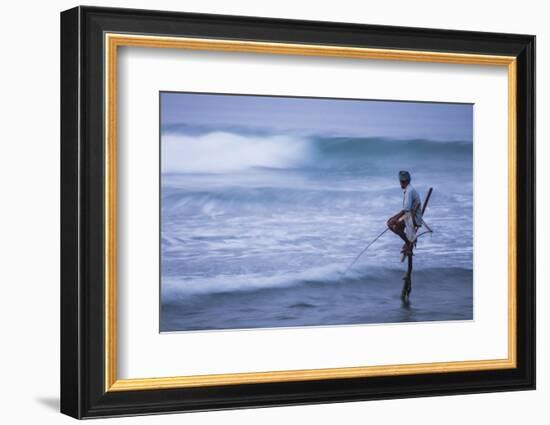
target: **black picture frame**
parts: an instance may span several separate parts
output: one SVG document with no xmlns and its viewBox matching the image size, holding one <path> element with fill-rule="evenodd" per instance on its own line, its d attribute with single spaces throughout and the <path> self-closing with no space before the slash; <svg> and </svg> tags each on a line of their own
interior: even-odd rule
<svg viewBox="0 0 550 425">
<path fill-rule="evenodd" d="M 89 7 L 78 7 L 61 12 L 61 412 L 76 418 L 83 418 L 305 404 L 535 389 L 535 36 L 527 35 L 399 27 L 156 11 Z M 514 56 L 517 62 L 517 153 L 517 335 L 516 339 L 517 367 L 511 369 L 300 381 L 129 391 L 105 391 L 104 254 L 105 165 L 104 160 L 104 36 L 106 32 L 224 39 L 355 47 Z"/>
</svg>

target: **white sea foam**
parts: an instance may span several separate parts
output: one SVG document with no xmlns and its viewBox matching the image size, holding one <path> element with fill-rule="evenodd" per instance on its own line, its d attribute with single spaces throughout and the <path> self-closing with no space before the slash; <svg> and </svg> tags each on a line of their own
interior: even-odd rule
<svg viewBox="0 0 550 425">
<path fill-rule="evenodd" d="M 299 166 L 308 161 L 310 150 L 310 143 L 304 138 L 280 135 L 272 136 L 247 136 L 224 132 L 214 132 L 197 136 L 177 134 L 166 134 L 162 136 L 162 173 L 188 173 L 192 172 L 209 173 L 217 173 L 235 171 L 240 171 L 255 167 L 288 168 Z"/>
</svg>

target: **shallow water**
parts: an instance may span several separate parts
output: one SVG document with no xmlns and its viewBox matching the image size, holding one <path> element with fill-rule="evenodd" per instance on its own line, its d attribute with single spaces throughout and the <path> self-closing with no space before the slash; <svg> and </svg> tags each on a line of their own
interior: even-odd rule
<svg viewBox="0 0 550 425">
<path fill-rule="evenodd" d="M 414 274 L 413 289 L 408 303 L 401 302 L 400 297 L 402 272 L 396 270 L 386 271 L 376 276 L 362 276 L 356 273 L 354 278 L 343 278 L 337 281 L 305 281 L 282 288 L 274 286 L 241 291 L 198 293 L 162 304 L 162 331 L 277 327 L 300 326 L 324 326 L 329 325 L 386 323 L 472 319 L 472 275 L 470 270 L 460 269 L 432 269 L 419 271 Z"/>
</svg>

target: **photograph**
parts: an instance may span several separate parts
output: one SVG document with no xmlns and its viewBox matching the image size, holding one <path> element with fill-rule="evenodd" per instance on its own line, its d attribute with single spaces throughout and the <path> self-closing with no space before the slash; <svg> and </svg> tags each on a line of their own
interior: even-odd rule
<svg viewBox="0 0 550 425">
<path fill-rule="evenodd" d="M 159 92 L 160 181 L 160 332 L 224 330 L 473 320 L 473 104 L 377 99 L 360 99 L 163 91 Z"/>
</svg>

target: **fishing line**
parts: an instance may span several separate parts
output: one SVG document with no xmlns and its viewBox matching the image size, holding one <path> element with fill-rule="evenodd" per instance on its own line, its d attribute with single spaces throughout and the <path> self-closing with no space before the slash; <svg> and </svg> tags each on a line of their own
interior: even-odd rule
<svg viewBox="0 0 550 425">
<path fill-rule="evenodd" d="M 386 228 L 383 232 L 378 235 L 372 242 L 367 245 L 353 261 L 346 269 L 343 274 L 346 274 L 348 271 L 357 261 L 370 246 L 375 242 L 385 233 L 390 229 L 388 228 Z"/>
<path fill-rule="evenodd" d="M 417 235 L 417 238 L 421 236 L 429 233 L 433 233 L 433 231 L 431 230 L 427 230 Z"/>
<path fill-rule="evenodd" d="M 365 247 L 353 261 L 346 269 L 342 274 L 345 275 L 351 268 L 367 250 L 370 246 L 374 244 L 381 236 L 389 230 L 389 228 L 387 228 L 382 232 L 372 241 Z M 417 239 L 421 236 L 428 233 L 432 233 L 434 232 L 430 229 L 429 229 L 417 235 Z"/>
</svg>

